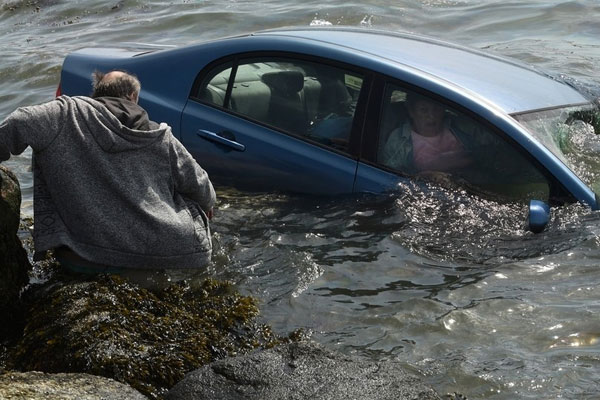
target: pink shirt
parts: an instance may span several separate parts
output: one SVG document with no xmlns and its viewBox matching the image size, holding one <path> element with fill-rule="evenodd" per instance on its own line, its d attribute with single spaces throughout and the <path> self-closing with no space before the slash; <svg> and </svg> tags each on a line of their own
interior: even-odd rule
<svg viewBox="0 0 600 400">
<path fill-rule="evenodd" d="M 463 152 L 463 146 L 449 129 L 445 127 L 442 134 L 432 137 L 423 136 L 413 131 L 411 132 L 411 136 L 413 147 L 413 159 L 415 167 L 419 171 L 433 170 L 438 171 L 447 171 L 452 168 L 452 164 L 451 160 L 456 158 L 457 155 Z"/>
</svg>

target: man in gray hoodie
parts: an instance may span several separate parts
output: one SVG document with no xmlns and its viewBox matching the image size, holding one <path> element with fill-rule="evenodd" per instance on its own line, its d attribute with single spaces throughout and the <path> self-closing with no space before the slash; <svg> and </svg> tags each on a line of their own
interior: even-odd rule
<svg viewBox="0 0 600 400">
<path fill-rule="evenodd" d="M 93 98 L 61 96 L 45 104 L 17 109 L 0 124 L 0 161 L 7 160 L 11 154 L 20 154 L 30 145 L 34 151 L 34 241 L 36 257 L 42 256 L 51 248 L 74 262 L 109 267 L 162 269 L 203 267 L 210 261 L 211 252 L 209 221 L 216 198 L 215 192 L 207 174 L 173 135 L 169 126 L 150 121 L 146 112 L 137 103 L 141 85 L 135 76 L 120 71 L 112 71 L 106 74 L 95 74 Z"/>
</svg>

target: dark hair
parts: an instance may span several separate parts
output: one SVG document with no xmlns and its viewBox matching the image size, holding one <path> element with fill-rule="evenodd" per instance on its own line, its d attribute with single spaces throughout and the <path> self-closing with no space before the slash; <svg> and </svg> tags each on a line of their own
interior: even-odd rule
<svg viewBox="0 0 600 400">
<path fill-rule="evenodd" d="M 137 97 L 141 89 L 141 85 L 136 76 L 123 71 L 110 71 L 113 72 L 123 72 L 118 76 L 113 78 L 105 79 L 107 74 L 97 71 L 92 74 L 93 82 L 93 91 L 92 96 L 93 98 L 102 97 L 115 97 L 127 99 L 133 94 Z"/>
<path fill-rule="evenodd" d="M 420 101 L 424 101 L 432 103 L 437 103 L 436 101 L 430 98 L 419 93 L 409 91 L 406 95 L 406 104 L 407 106 L 412 108 L 417 103 Z"/>
</svg>

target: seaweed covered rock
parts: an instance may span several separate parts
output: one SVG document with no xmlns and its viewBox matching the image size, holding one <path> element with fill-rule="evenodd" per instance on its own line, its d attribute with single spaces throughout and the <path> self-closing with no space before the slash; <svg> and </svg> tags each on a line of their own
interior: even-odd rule
<svg viewBox="0 0 600 400">
<path fill-rule="evenodd" d="M 207 280 L 198 288 L 193 289 L 185 283 L 172 285 L 155 293 L 139 287 L 117 276 L 102 275 L 92 280 L 60 284 L 49 283 L 38 291 L 28 313 L 28 319 L 22 338 L 9 355 L 8 366 L 17 370 L 53 372 L 82 372 L 111 378 L 130 385 L 151 398 L 159 398 L 188 372 L 216 359 L 238 354 L 261 345 L 268 345 L 276 340 L 268 327 L 256 325 L 253 321 L 259 312 L 254 298 L 238 295 L 228 283 Z"/>
<path fill-rule="evenodd" d="M 435 400 L 441 399 L 433 389 L 424 384 L 422 380 L 412 374 L 399 362 L 387 361 L 376 362 L 347 356 L 327 350 L 312 342 L 285 344 L 269 349 L 238 357 L 219 360 L 190 373 L 164 396 L 168 400 L 214 399 L 227 400 L 241 399 L 254 400 L 304 399 L 317 400 L 341 400 L 354 399 L 385 400 L 406 399 Z"/>
<path fill-rule="evenodd" d="M 29 372 L 25 373 L 12 372 L 0 375 L 0 399 L 15 399 L 44 400 L 48 399 L 77 400 L 83 399 L 90 400 L 148 400 L 142 394 L 128 386 L 110 379 L 86 374 L 47 374 L 40 372 Z"/>
<path fill-rule="evenodd" d="M 20 221 L 20 215 L 21 195 L 19 183 L 15 175 L 4 167 L 0 165 L 0 322 L 0 337 L 5 337 L 10 329 L 16 325 L 15 320 L 21 314 L 16 304 L 20 293 L 28 281 L 28 271 L 31 267 L 26 254 L 17 235 Z"/>
</svg>

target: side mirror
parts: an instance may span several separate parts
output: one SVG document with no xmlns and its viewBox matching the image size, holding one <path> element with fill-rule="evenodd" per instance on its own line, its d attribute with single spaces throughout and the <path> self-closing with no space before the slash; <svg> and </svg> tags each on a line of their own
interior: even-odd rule
<svg viewBox="0 0 600 400">
<path fill-rule="evenodd" d="M 529 218 L 528 216 L 529 229 L 534 233 L 538 233 L 542 232 L 548 223 L 550 219 L 550 210 L 549 206 L 545 202 L 538 200 L 531 200 L 529 206 Z"/>
</svg>

